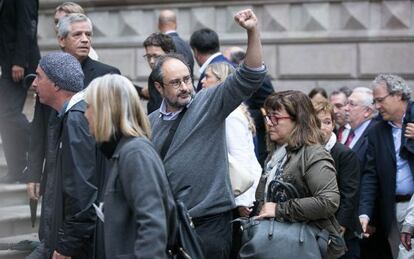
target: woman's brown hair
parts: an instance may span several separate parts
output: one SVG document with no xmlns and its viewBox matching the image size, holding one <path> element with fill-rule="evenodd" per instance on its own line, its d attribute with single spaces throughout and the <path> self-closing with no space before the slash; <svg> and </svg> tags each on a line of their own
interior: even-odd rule
<svg viewBox="0 0 414 259">
<path fill-rule="evenodd" d="M 287 145 L 288 149 L 297 149 L 303 146 L 323 143 L 323 138 L 320 129 L 320 123 L 316 116 L 315 110 L 309 97 L 300 91 L 288 90 L 274 93 L 267 98 L 264 104 L 266 111 L 272 111 L 270 110 L 280 111 L 283 107 L 288 114 L 291 120 L 295 122 L 295 127 L 288 138 Z"/>
</svg>

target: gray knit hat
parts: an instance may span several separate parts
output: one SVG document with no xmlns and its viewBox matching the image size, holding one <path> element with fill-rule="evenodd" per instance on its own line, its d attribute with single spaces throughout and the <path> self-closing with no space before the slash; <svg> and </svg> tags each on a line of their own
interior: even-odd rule
<svg viewBox="0 0 414 259">
<path fill-rule="evenodd" d="M 63 52 L 52 52 L 43 57 L 38 64 L 45 73 L 49 79 L 53 82 L 60 88 L 69 91 L 74 92 L 78 92 L 84 89 L 84 75 L 81 66 L 79 62 L 75 57 L 70 54 Z"/>
</svg>

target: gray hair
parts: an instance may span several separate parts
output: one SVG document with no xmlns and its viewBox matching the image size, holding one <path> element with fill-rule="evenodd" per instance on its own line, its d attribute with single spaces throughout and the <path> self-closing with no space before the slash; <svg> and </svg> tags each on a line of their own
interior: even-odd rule
<svg viewBox="0 0 414 259">
<path fill-rule="evenodd" d="M 367 107 L 373 111 L 372 117 L 377 115 L 377 111 L 374 104 L 373 103 L 373 90 L 367 87 L 357 87 L 353 89 L 352 94 L 357 93 L 361 94 L 360 95 L 360 105 Z"/>
<path fill-rule="evenodd" d="M 397 93 L 400 93 L 403 101 L 407 101 L 410 100 L 411 96 L 411 90 L 407 84 L 404 79 L 397 75 L 391 74 L 380 74 L 373 80 L 372 84 L 373 88 L 374 88 L 380 84 L 385 84 L 389 93 L 389 94 L 393 95 Z"/>
<path fill-rule="evenodd" d="M 360 93 L 362 97 L 361 101 L 361 105 L 368 106 L 372 106 L 373 102 L 373 93 L 372 89 L 371 89 L 367 87 L 357 87 L 353 89 L 352 94 L 355 93 Z"/>
<path fill-rule="evenodd" d="M 65 16 L 60 19 L 58 24 L 57 25 L 57 36 L 60 38 L 66 38 L 68 35 L 70 31 L 71 27 L 72 24 L 76 22 L 87 22 L 90 27 L 92 33 L 93 29 L 93 28 L 91 20 L 85 15 L 80 13 L 73 13 Z"/>
<path fill-rule="evenodd" d="M 151 74 L 152 78 L 154 81 L 160 83 L 162 86 L 163 84 L 163 78 L 162 67 L 165 62 L 170 59 L 176 59 L 180 61 L 187 67 L 189 72 L 191 71 L 187 64 L 182 55 L 174 53 L 170 53 L 165 55 L 160 56 L 156 62 L 153 70 Z"/>
</svg>

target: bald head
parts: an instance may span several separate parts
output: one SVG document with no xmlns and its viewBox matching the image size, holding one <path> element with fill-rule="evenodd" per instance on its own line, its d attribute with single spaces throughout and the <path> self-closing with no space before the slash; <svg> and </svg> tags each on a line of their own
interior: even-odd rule
<svg viewBox="0 0 414 259">
<path fill-rule="evenodd" d="M 223 55 L 229 60 L 235 64 L 239 64 L 238 65 L 244 60 L 245 56 L 245 51 L 243 48 L 236 46 L 232 46 L 227 48 L 223 51 Z"/>
<path fill-rule="evenodd" d="M 233 53 L 240 52 L 246 52 L 240 47 L 236 46 L 232 46 L 227 48 L 223 51 L 223 55 L 229 60 L 231 60 L 231 56 Z"/>
<path fill-rule="evenodd" d="M 176 21 L 176 14 L 171 10 L 162 10 L 159 15 L 158 25 L 159 29 L 162 33 L 164 33 L 171 30 L 176 30 L 177 26 Z"/>
</svg>

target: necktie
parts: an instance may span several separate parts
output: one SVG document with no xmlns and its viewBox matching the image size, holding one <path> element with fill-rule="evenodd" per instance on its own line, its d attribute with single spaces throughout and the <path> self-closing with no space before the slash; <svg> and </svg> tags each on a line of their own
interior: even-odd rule
<svg viewBox="0 0 414 259">
<path fill-rule="evenodd" d="M 348 148 L 351 143 L 355 135 L 353 130 L 351 130 L 345 143 L 345 147 L 346 145 Z"/>
</svg>

